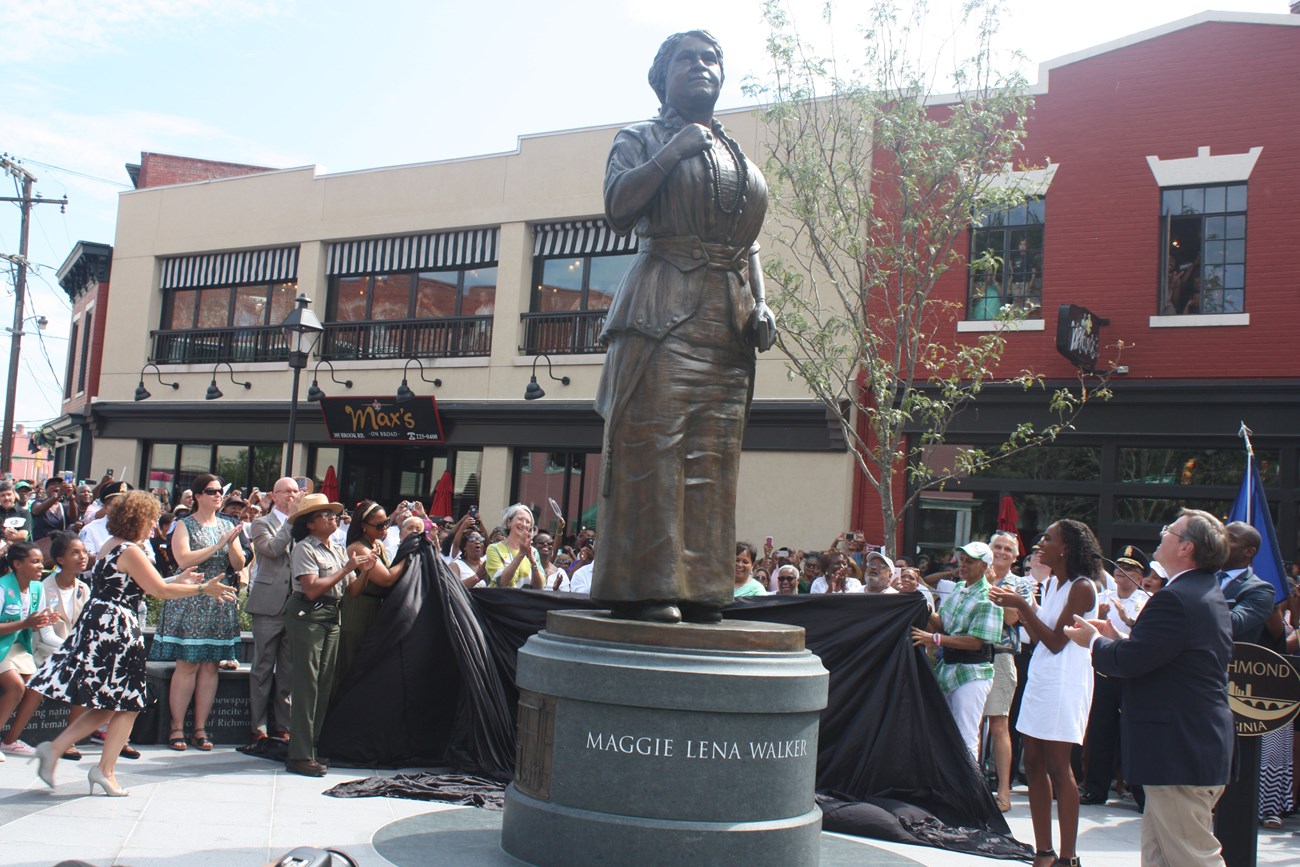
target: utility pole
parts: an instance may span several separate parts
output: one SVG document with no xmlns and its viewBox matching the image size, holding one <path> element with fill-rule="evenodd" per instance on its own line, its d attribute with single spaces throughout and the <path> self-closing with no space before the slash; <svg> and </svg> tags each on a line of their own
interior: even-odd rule
<svg viewBox="0 0 1300 867">
<path fill-rule="evenodd" d="M 31 208 L 33 204 L 56 203 L 66 207 L 67 199 L 53 200 L 33 198 L 32 191 L 36 178 L 22 166 L 5 156 L 0 156 L 0 167 L 22 182 L 22 197 L 0 197 L 2 202 L 19 202 L 22 211 L 19 250 L 18 256 L 0 255 L 17 265 L 15 293 L 14 323 L 11 332 L 11 347 L 7 388 L 5 402 L 3 435 L 0 439 L 0 473 L 7 473 L 11 469 L 15 407 L 25 308 L 25 297 L 28 262 L 28 250 Z M 69 351 L 75 351 L 75 347 L 69 347 Z"/>
</svg>

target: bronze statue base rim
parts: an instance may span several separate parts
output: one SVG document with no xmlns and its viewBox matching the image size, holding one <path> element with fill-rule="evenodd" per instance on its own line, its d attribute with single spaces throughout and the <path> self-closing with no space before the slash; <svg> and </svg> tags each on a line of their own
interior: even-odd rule
<svg viewBox="0 0 1300 867">
<path fill-rule="evenodd" d="M 552 610 L 547 613 L 546 631 L 551 635 L 621 644 L 631 644 L 672 649 L 748 652 L 788 653 L 805 651 L 805 631 L 802 627 L 784 624 L 737 620 L 714 623 L 665 623 L 620 619 L 603 610 Z"/>
</svg>

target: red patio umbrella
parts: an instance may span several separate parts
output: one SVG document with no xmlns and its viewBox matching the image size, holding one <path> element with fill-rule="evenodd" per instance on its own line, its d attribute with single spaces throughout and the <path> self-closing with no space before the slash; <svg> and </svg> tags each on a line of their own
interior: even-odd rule
<svg viewBox="0 0 1300 867">
<path fill-rule="evenodd" d="M 445 470 L 435 486 L 429 513 L 431 517 L 438 517 L 451 516 L 452 510 L 453 479 L 449 471 Z"/>
<path fill-rule="evenodd" d="M 320 492 L 326 496 L 331 501 L 338 502 L 339 490 L 338 481 L 334 467 L 331 464 L 327 469 L 322 483 Z"/>
<path fill-rule="evenodd" d="M 1015 535 L 1018 547 L 1018 558 L 1026 555 L 1027 551 L 1018 529 L 1019 517 L 1013 498 L 1009 495 L 1004 495 L 1001 500 L 997 520 L 997 529 L 1009 532 Z"/>
</svg>

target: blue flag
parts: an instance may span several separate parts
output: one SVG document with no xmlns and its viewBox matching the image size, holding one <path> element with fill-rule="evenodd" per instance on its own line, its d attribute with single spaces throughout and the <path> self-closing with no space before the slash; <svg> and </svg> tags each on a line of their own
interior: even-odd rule
<svg viewBox="0 0 1300 867">
<path fill-rule="evenodd" d="M 1275 589 L 1275 602 L 1281 602 L 1288 597 L 1287 583 L 1284 579 L 1284 569 L 1268 504 L 1253 454 L 1248 454 L 1248 466 L 1241 488 L 1230 513 L 1229 522 L 1241 521 L 1249 524 L 1257 530 L 1261 537 L 1261 546 L 1252 563 L 1252 569 L 1257 576 L 1273 585 Z"/>
</svg>

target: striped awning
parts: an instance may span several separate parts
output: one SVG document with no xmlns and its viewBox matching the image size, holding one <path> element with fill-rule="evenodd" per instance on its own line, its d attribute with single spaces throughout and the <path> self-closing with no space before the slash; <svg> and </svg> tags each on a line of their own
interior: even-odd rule
<svg viewBox="0 0 1300 867">
<path fill-rule="evenodd" d="M 604 219 L 539 224 L 534 227 L 535 243 L 534 256 L 561 256 L 635 252 L 637 247 L 635 235 L 631 233 L 620 237 Z"/>
<path fill-rule="evenodd" d="M 166 258 L 162 260 L 161 289 L 170 289 L 288 281 L 297 280 L 299 247 L 293 247 L 240 251 Z"/>
<path fill-rule="evenodd" d="M 330 276 L 466 267 L 495 264 L 498 258 L 499 228 L 492 228 L 332 243 L 328 248 L 326 273 Z"/>
</svg>

